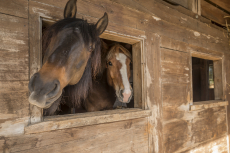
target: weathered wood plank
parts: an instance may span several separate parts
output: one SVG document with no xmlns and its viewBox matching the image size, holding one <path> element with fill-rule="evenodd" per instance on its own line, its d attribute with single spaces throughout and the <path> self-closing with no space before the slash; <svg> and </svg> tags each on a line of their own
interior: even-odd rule
<svg viewBox="0 0 230 153">
<path fill-rule="evenodd" d="M 190 10 L 190 13 L 192 13 L 193 18 L 189 17 L 192 15 L 190 14 L 186 14 L 183 10 L 183 13 L 177 11 L 172 8 L 174 6 L 170 5 L 168 6 L 161 3 L 162 2 L 143 0 L 112 0 L 123 5 L 130 8 L 135 9 L 139 11 L 144 12 L 148 14 L 151 14 L 153 18 L 155 17 L 160 19 L 177 25 L 183 27 L 196 30 L 197 31 L 203 33 L 207 35 L 211 35 L 217 37 L 223 37 L 224 35 L 223 33 L 216 29 L 212 28 L 205 23 L 203 23 L 199 21 L 201 17 L 199 16 L 198 20 L 195 16 L 197 15 L 194 12 L 193 14 Z M 179 7 L 178 5 L 177 8 Z M 206 29 L 205 31 L 203 30 Z M 186 0 L 182 0 L 184 1 Z"/>
<path fill-rule="evenodd" d="M 156 34 L 149 33 L 147 36 L 147 41 L 145 42 L 146 46 L 146 52 L 145 56 L 146 60 L 146 70 L 145 74 L 146 86 L 147 90 L 146 97 L 147 105 L 150 110 L 152 110 L 153 115 L 149 118 L 148 122 L 149 140 L 149 152 L 154 152 L 159 153 L 163 152 L 163 142 L 162 121 L 162 107 L 161 86 L 161 59 L 160 40 L 160 36 Z"/>
<path fill-rule="evenodd" d="M 86 114 L 82 115 L 75 114 L 74 116 L 67 116 L 66 118 L 60 117 L 62 118 L 56 118 L 55 116 L 54 120 L 51 119 L 46 121 L 31 125 L 25 128 L 25 133 L 27 134 L 34 133 L 38 133 L 48 131 L 58 130 L 63 129 L 91 125 L 120 121 L 138 118 L 142 118 L 147 117 L 151 115 L 151 110 L 147 110 L 135 109 L 137 111 L 130 111 L 128 109 L 124 110 L 114 110 L 108 111 L 94 112 L 90 112 Z"/>
<path fill-rule="evenodd" d="M 223 78 L 222 73 L 223 75 L 222 71 L 222 69 L 223 71 L 222 66 L 223 68 L 222 63 L 223 65 L 222 60 L 217 60 L 219 61 L 213 61 L 214 77 L 214 90 L 215 100 L 224 100 L 223 91 Z"/>
<path fill-rule="evenodd" d="M 180 84 L 168 83 L 164 83 L 166 84 L 162 84 L 162 92 L 163 102 L 163 106 L 176 106 L 178 107 L 182 105 L 187 103 L 187 99 L 188 89 L 187 84 Z"/>
<path fill-rule="evenodd" d="M 134 101 L 134 107 L 137 108 L 143 108 L 144 105 L 141 104 L 145 102 L 142 101 L 142 78 L 142 63 L 141 59 L 143 52 L 142 48 L 141 47 L 141 42 L 140 42 L 138 43 L 137 43 L 132 46 L 133 66 L 134 67 L 133 72 L 133 80 L 134 96 L 135 96 Z"/>
<path fill-rule="evenodd" d="M 223 137 L 213 140 L 203 143 L 202 143 L 198 145 L 192 149 L 187 149 L 189 150 L 184 151 L 184 153 L 207 153 L 211 152 L 226 153 L 228 152 L 228 146 L 227 141 L 228 143 L 227 138 L 228 140 L 227 136 L 223 136 Z"/>
<path fill-rule="evenodd" d="M 28 81 L 0 81 L 0 87 L 1 85 L 0 94 L 0 103 L 1 105 L 0 110 L 0 114 L 4 114 L 7 116 L 6 114 L 11 115 L 9 116 L 10 118 L 15 117 L 21 117 L 28 116 L 28 109 L 29 105 L 28 98 Z M 3 118 L 6 119 L 8 118 Z"/>
<path fill-rule="evenodd" d="M 174 113 L 178 114 L 173 116 L 176 118 L 164 122 L 164 138 L 165 152 L 184 152 L 184 151 L 199 145 L 204 142 L 214 140 L 223 136 L 226 135 L 227 131 L 226 126 L 226 113 L 224 105 L 219 107 L 211 108 L 203 110 L 188 112 L 190 111 L 184 112 L 180 112 L 180 115 L 175 109 Z"/>
<path fill-rule="evenodd" d="M 207 18 L 220 24 L 224 26 L 226 25 L 226 22 L 224 17 L 227 16 L 229 16 L 229 14 L 228 14 L 214 6 L 207 2 L 203 0 L 201 2 L 201 15 Z"/>
<path fill-rule="evenodd" d="M 221 7 L 229 12 L 230 12 L 230 4 L 228 0 L 208 0 L 210 1 Z"/>
<path fill-rule="evenodd" d="M 138 152 L 147 152 L 148 139 L 146 131 L 147 121 L 146 119 L 136 119 L 132 120 L 103 124 L 91 126 L 84 126 L 86 127 L 68 129 L 29 135 L 20 136 L 14 137 L 6 137 L 6 144 L 10 152 L 71 152 L 75 152 L 76 150 L 79 152 L 96 152 L 94 153 L 103 152 L 131 152 L 131 150 Z M 141 147 L 144 151 L 140 151 Z"/>
<path fill-rule="evenodd" d="M 222 106 L 226 106 L 228 105 L 228 101 L 216 100 L 211 100 L 213 101 L 198 102 L 197 102 L 190 106 L 190 110 L 192 111 L 196 110 L 205 109 L 216 107 Z"/>
<path fill-rule="evenodd" d="M 0 3 L 0 13 L 8 14 L 10 15 L 26 18 L 28 18 L 28 0 L 10 0 L 4 1 L 6 0 L 1 0 Z"/>
<path fill-rule="evenodd" d="M 207 36 L 215 29 L 210 28 L 207 32 L 207 34 L 203 31 L 206 30 L 208 26 L 201 28 L 203 32 L 198 32 L 198 28 L 194 28 L 190 30 L 187 28 L 180 26 L 182 28 L 178 28 L 178 26 L 170 23 L 163 20 L 157 20 L 149 14 L 132 9 L 127 8 L 117 3 L 111 3 L 111 1 L 105 0 L 101 0 L 100 2 L 96 1 L 91 1 L 89 3 L 85 1 L 79 1 L 78 5 L 82 6 L 78 8 L 79 13 L 87 15 L 94 17 L 100 17 L 104 12 L 108 13 L 110 21 L 111 21 L 124 26 L 128 26 L 133 28 L 137 28 L 143 30 L 149 30 L 153 32 L 156 32 L 160 34 L 168 36 L 175 39 L 196 45 L 200 46 L 204 46 L 206 48 L 211 48 L 218 51 L 222 50 L 227 52 L 226 44 L 228 43 L 227 37 L 222 36 L 218 37 L 211 35 L 208 40 Z M 193 23 L 197 26 L 197 22 Z M 64 8 L 64 2 L 62 2 Z M 90 7 L 90 10 L 86 9 Z M 102 7 L 102 5 L 105 6 L 107 7 Z M 219 32 L 216 33 L 220 34 Z"/>
<path fill-rule="evenodd" d="M 183 144 L 189 141 L 190 141 L 189 134 L 189 129 L 188 122 L 183 120 L 179 120 L 179 121 L 172 122 L 165 124 L 164 125 L 164 130 L 163 128 L 164 134 L 164 152 L 174 152 L 178 150 L 183 148 Z"/>
<path fill-rule="evenodd" d="M 225 80 L 226 78 L 226 92 L 225 90 L 226 96 L 224 98 L 228 101 L 230 102 L 230 71 L 228 71 L 230 68 L 230 56 L 225 56 L 224 64 L 225 66 L 226 76 Z M 228 105 L 227 108 L 227 115 L 228 127 L 227 125 L 228 129 L 228 134 L 230 134 L 230 105 Z"/>
<path fill-rule="evenodd" d="M 189 44 L 183 42 L 168 38 L 169 37 L 161 36 L 161 42 L 160 46 L 163 48 L 170 49 L 183 52 L 188 52 L 187 49 L 188 51 L 187 47 Z"/>
<path fill-rule="evenodd" d="M 194 141 L 194 143 L 199 143 L 206 140 L 222 136 L 222 135 L 227 134 L 226 119 L 226 111 L 225 106 L 221 106 L 219 107 L 211 108 L 200 111 L 197 115 L 193 120 L 192 123 L 192 128 L 191 128 L 193 137 L 192 141 Z"/>
<path fill-rule="evenodd" d="M 11 16 L 3 14 L 0 14 L 0 49 L 1 53 L 0 60 L 0 80 L 28 80 L 28 23 L 27 19 L 24 19 Z"/>
</svg>

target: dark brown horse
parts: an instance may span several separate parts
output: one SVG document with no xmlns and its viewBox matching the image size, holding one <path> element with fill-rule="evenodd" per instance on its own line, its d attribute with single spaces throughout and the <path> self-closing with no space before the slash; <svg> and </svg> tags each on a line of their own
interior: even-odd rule
<svg viewBox="0 0 230 153">
<path fill-rule="evenodd" d="M 45 33 L 43 37 L 43 66 L 38 72 L 34 74 L 30 80 L 29 85 L 29 89 L 31 93 L 29 97 L 29 102 L 41 108 L 45 108 L 45 114 L 49 115 L 54 113 L 58 107 L 60 103 L 62 92 L 64 88 L 68 85 L 73 85 L 76 92 L 77 99 L 74 103 L 78 106 L 80 99 L 84 99 L 87 95 L 87 93 L 90 88 L 92 84 L 92 77 L 97 74 L 100 67 L 101 62 L 101 58 L 100 41 L 99 35 L 103 33 L 106 28 L 108 24 L 108 17 L 106 13 L 104 15 L 96 24 L 89 24 L 86 20 L 80 19 L 75 18 L 76 14 L 76 0 L 69 0 L 65 6 L 64 15 L 64 19 L 59 21 L 50 27 Z"/>
<path fill-rule="evenodd" d="M 93 81 L 93 85 L 91 90 L 90 91 L 88 96 L 85 100 L 83 104 L 85 108 L 88 112 L 95 111 L 97 111 L 109 109 L 113 109 L 113 106 L 116 100 L 125 103 L 129 103 L 132 97 L 133 93 L 132 88 L 129 82 L 130 74 L 131 76 L 130 69 L 130 65 L 132 57 L 129 51 L 121 45 L 120 44 L 116 44 L 109 49 L 109 51 L 105 44 L 101 46 L 103 47 L 102 51 L 102 76 L 97 79 L 98 80 Z"/>
</svg>

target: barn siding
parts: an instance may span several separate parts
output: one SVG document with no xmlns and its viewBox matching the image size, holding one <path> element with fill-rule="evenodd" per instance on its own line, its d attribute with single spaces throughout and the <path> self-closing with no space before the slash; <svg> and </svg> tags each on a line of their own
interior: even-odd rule
<svg viewBox="0 0 230 153">
<path fill-rule="evenodd" d="M 28 0 L 10 0 L 8 1 L 0 1 L 0 65 L 0 127 L 0 137 L 2 136 L 22 134 L 24 131 L 24 126 L 28 124 L 29 114 L 28 91 L 29 71 L 29 67 L 28 63 L 29 59 L 28 46 Z M 2 146 L 4 140 L 0 140 L 1 141 L 0 146 Z"/>
<path fill-rule="evenodd" d="M 146 58 L 146 80 L 147 94 L 145 98 L 147 107 L 153 111 L 153 115 L 148 118 L 138 119 L 112 123 L 89 126 L 28 135 L 24 135 L 24 126 L 28 125 L 29 117 L 28 89 L 27 88 L 29 76 L 29 59 L 35 57 L 29 57 L 28 30 L 28 11 L 32 5 L 34 8 L 29 12 L 40 10 L 41 16 L 47 14 L 53 14 L 54 18 L 59 19 L 67 0 L 62 1 L 44 0 L 30 0 L 28 5 L 28 0 L 11 0 L 6 4 L 4 1 L 0 2 L 0 20 L 0 49 L 1 53 L 0 60 L 0 116 L 0 152 L 95 152 L 144 152 L 168 153 L 175 152 L 212 152 L 216 149 L 221 153 L 227 152 L 227 135 L 226 108 L 223 106 L 195 111 L 189 111 L 189 105 L 191 101 L 190 74 L 190 51 L 195 50 L 199 52 L 207 51 L 214 55 L 225 54 L 225 58 L 226 70 L 229 70 L 230 60 L 228 40 L 225 32 L 213 28 L 209 25 L 175 10 L 156 1 L 140 0 L 78 0 L 78 16 L 83 16 L 91 21 L 93 21 L 102 16 L 105 11 L 109 14 L 110 28 L 122 33 L 126 33 L 126 28 L 131 28 L 145 31 L 146 35 L 141 36 L 146 38 L 145 44 Z M 230 87 L 229 72 L 227 72 L 226 80 L 228 85 L 226 94 L 228 100 L 230 100 L 229 91 Z M 34 24 L 30 24 L 30 30 L 36 32 L 32 28 Z M 124 26 L 124 30 L 117 27 Z M 32 67 L 35 71 L 38 67 Z M 230 119 L 230 113 L 228 113 L 228 119 Z M 32 47 L 36 45 L 32 43 Z M 230 105 L 228 109 L 230 112 Z"/>
</svg>

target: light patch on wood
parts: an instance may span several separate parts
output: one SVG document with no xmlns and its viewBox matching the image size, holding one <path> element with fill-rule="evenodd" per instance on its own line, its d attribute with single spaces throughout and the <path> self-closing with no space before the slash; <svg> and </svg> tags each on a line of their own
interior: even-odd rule
<svg viewBox="0 0 230 153">
<path fill-rule="evenodd" d="M 181 17 L 182 20 L 187 21 L 187 18 L 185 18 Z"/>
<path fill-rule="evenodd" d="M 157 21 L 161 20 L 161 18 L 154 16 L 152 16 L 154 20 L 155 19 Z"/>
<path fill-rule="evenodd" d="M 28 124 L 29 118 L 30 117 L 23 117 L 25 118 L 16 119 L 9 121 L 3 122 L 5 123 L 0 124 L 0 136 L 6 136 L 19 135 L 24 134 L 24 129 L 27 124 Z"/>
<path fill-rule="evenodd" d="M 188 111 L 189 109 L 189 104 L 183 104 L 179 106 L 178 109 L 178 110 L 183 111 Z"/>
<path fill-rule="evenodd" d="M 146 39 L 147 39 L 146 35 L 140 35 L 139 37 Z"/>
<path fill-rule="evenodd" d="M 15 114 L 4 114 L 0 113 L 0 120 L 12 118 L 14 118 L 18 116 Z"/>
<path fill-rule="evenodd" d="M 212 37 L 209 35 L 201 34 L 204 36 L 209 39 Z M 217 39 L 219 38 L 214 38 Z"/>
<path fill-rule="evenodd" d="M 40 16 L 45 17 L 51 19 L 53 18 L 51 17 L 46 15 L 51 13 L 48 13 L 50 12 L 44 9 L 33 7 L 32 10 L 34 13 L 38 13 L 39 15 Z"/>
<path fill-rule="evenodd" d="M 200 37 L 200 33 L 198 32 L 194 32 L 194 35 L 198 37 L 199 35 Z"/>
<path fill-rule="evenodd" d="M 185 67 L 185 70 L 189 70 L 189 68 L 187 67 Z"/>
<path fill-rule="evenodd" d="M 152 78 L 149 71 L 148 66 L 146 66 L 146 70 L 147 80 L 147 88 L 151 87 L 150 86 L 153 82 L 152 83 Z"/>
<path fill-rule="evenodd" d="M 2 40 L 6 42 L 9 42 L 19 44 L 27 44 L 22 40 L 14 39 L 7 37 L 9 38 L 5 37 L 2 37 Z"/>
</svg>

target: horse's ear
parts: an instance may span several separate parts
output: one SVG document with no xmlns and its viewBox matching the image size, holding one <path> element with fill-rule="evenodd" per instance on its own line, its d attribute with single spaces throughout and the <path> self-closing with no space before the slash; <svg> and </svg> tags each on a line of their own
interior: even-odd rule
<svg viewBox="0 0 230 153">
<path fill-rule="evenodd" d="M 96 24 L 96 29 L 98 32 L 100 36 L 103 32 L 104 32 L 107 27 L 108 23 L 108 16 L 106 12 L 105 12 L 103 17 L 99 19 L 97 23 Z"/>
<path fill-rule="evenodd" d="M 64 11 L 64 18 L 75 18 L 76 17 L 77 7 L 77 3 L 76 5 L 77 0 L 69 0 L 66 5 Z"/>
</svg>

